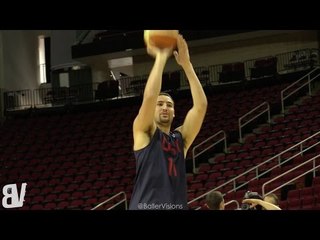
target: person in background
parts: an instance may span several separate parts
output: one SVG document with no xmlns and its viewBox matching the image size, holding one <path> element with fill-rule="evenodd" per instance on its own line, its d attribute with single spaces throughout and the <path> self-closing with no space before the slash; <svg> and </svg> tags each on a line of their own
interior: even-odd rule
<svg viewBox="0 0 320 240">
<path fill-rule="evenodd" d="M 263 200 L 267 202 L 271 203 L 279 207 L 279 199 L 277 195 L 273 193 L 269 193 L 271 194 L 266 195 Z"/>
<path fill-rule="evenodd" d="M 279 202 L 278 197 L 274 194 L 272 193 L 267 195 L 262 199 L 258 199 L 251 198 L 245 199 L 241 202 L 245 204 L 250 204 L 251 207 L 260 206 L 262 207 L 262 210 L 281 210 L 281 208 L 279 206 Z"/>
<path fill-rule="evenodd" d="M 225 203 L 224 198 L 221 192 L 219 191 L 211 191 L 206 197 L 206 206 L 211 210 L 224 210 L 225 208 Z"/>
</svg>

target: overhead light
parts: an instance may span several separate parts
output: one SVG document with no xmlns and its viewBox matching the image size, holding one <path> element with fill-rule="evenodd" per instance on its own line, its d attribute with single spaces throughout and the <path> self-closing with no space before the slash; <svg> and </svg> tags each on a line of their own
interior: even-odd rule
<svg viewBox="0 0 320 240">
<path fill-rule="evenodd" d="M 121 58 L 108 60 L 108 65 L 110 69 L 111 67 L 111 69 L 125 66 L 129 66 L 133 65 L 133 58 L 131 57 L 123 57 L 125 58 Z"/>
<path fill-rule="evenodd" d="M 72 66 L 72 70 L 80 70 L 82 68 L 78 65 L 74 65 L 76 66 Z"/>
</svg>

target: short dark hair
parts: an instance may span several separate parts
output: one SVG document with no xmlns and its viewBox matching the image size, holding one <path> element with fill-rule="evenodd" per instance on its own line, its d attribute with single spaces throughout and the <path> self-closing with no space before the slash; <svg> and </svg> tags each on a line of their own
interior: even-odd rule
<svg viewBox="0 0 320 240">
<path fill-rule="evenodd" d="M 220 205 L 224 200 L 222 193 L 219 191 L 211 191 L 206 197 L 206 203 L 209 208 L 209 209 L 214 210 L 218 210 L 220 209 Z"/>
<path fill-rule="evenodd" d="M 166 96 L 170 98 L 171 98 L 171 99 L 173 102 L 174 104 L 174 101 L 171 95 L 165 92 L 161 92 L 160 91 L 159 96 Z"/>
<path fill-rule="evenodd" d="M 159 96 L 164 95 L 170 97 L 172 99 L 173 99 L 171 95 L 165 92 L 161 92 L 160 91 Z"/>
<path fill-rule="evenodd" d="M 243 199 L 258 199 L 263 200 L 262 196 L 256 192 L 248 191 L 247 191 L 244 196 Z M 262 210 L 262 206 L 260 205 L 258 205 L 252 208 L 250 204 L 246 203 L 242 203 L 241 208 L 243 210 Z"/>
<path fill-rule="evenodd" d="M 258 199 L 263 200 L 262 196 L 256 192 L 248 191 L 247 191 L 244 196 L 243 199 Z"/>
</svg>

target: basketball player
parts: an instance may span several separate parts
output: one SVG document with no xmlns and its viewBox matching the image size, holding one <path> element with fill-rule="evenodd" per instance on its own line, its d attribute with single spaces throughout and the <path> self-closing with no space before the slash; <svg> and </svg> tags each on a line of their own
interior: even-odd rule
<svg viewBox="0 0 320 240">
<path fill-rule="evenodd" d="M 175 115 L 174 102 L 170 95 L 164 93 L 160 93 L 163 70 L 168 59 L 172 54 L 173 49 L 160 49 L 151 45 L 146 46 L 148 54 L 154 57 L 155 61 L 144 90 L 143 102 L 133 124 L 134 152 L 137 162 L 137 168 L 134 188 L 129 207 L 132 210 L 174 210 L 187 209 L 187 187 L 185 161 L 186 153 L 199 132 L 203 122 L 207 107 L 207 99 L 197 76 L 191 63 L 187 44 L 184 38 L 178 34 L 177 43 L 177 50 L 173 53 L 177 62 L 183 69 L 188 79 L 191 91 L 193 102 L 193 106 L 186 115 L 183 125 L 172 131 L 171 130 L 171 125 Z"/>
</svg>

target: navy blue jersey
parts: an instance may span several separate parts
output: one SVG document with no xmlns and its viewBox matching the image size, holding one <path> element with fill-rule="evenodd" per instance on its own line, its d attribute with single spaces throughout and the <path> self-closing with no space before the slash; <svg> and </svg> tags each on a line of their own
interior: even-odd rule
<svg viewBox="0 0 320 240">
<path fill-rule="evenodd" d="M 153 137 L 149 145 L 144 148 L 134 152 L 137 162 L 137 172 L 135 180 L 135 184 L 129 207 L 132 210 L 156 210 L 160 209 L 171 210 L 176 210 L 187 209 L 187 186 L 185 160 L 183 150 L 183 141 L 181 133 L 177 131 L 172 132 L 168 135 L 157 128 Z"/>
</svg>

